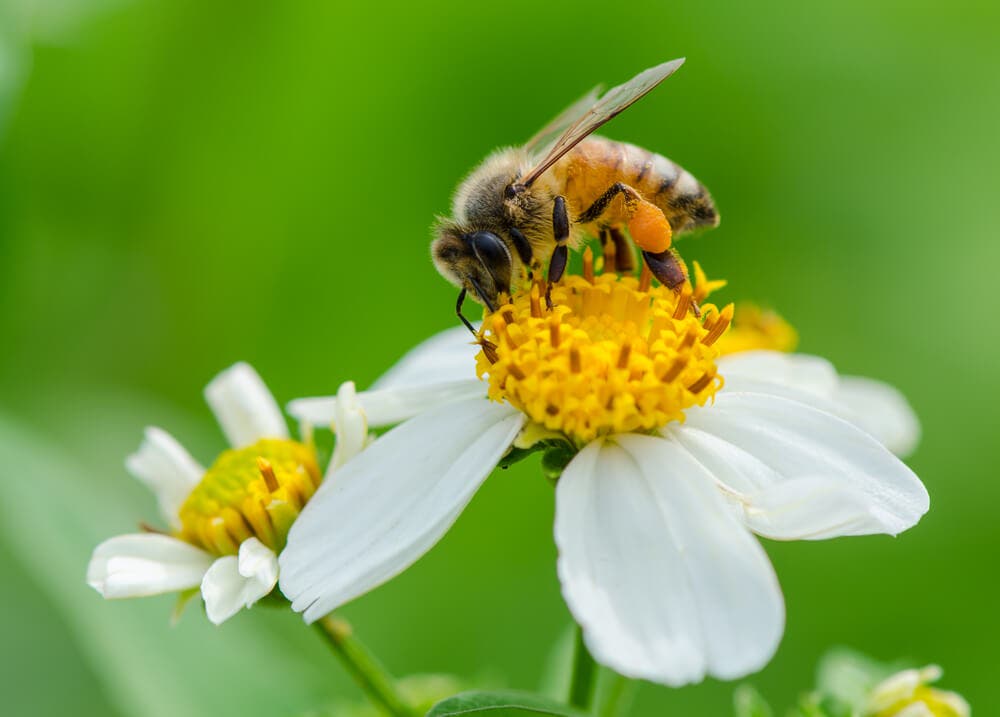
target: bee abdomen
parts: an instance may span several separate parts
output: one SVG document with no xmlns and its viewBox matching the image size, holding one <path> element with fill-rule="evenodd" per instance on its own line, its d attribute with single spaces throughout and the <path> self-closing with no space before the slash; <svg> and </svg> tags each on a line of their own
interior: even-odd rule
<svg viewBox="0 0 1000 717">
<path fill-rule="evenodd" d="M 620 181 L 633 187 L 646 199 L 661 208 L 675 233 L 699 227 L 718 225 L 718 215 L 711 197 L 707 190 L 694 176 L 666 157 L 632 144 L 614 141 L 599 137 L 591 137 L 584 141 L 575 151 L 588 167 L 589 181 L 584 182 L 596 198 L 614 182 Z"/>
</svg>

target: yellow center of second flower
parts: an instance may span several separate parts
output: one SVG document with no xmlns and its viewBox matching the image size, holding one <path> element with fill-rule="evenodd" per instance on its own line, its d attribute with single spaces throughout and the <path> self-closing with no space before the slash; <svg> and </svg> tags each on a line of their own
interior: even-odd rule
<svg viewBox="0 0 1000 717">
<path fill-rule="evenodd" d="M 486 318 L 483 331 L 484 347 L 476 359 L 479 377 L 488 376 L 490 399 L 509 402 L 536 423 L 581 444 L 605 434 L 650 431 L 682 418 L 684 410 L 694 405 L 704 405 L 723 385 L 714 365 L 719 352 L 715 345 L 732 319 L 732 305 L 720 311 L 713 305 L 702 306 L 701 318 L 694 314 L 688 285 L 679 294 L 660 286 L 651 286 L 648 275 L 638 278 L 607 273 L 595 276 L 588 262 L 583 276 L 567 276 L 552 289 L 553 310 L 545 307 L 544 291 L 537 283 L 511 297 L 511 301 Z"/>
<path fill-rule="evenodd" d="M 186 499 L 179 512 L 181 523 L 179 537 L 212 553 L 223 555 L 236 554 L 243 540 L 254 537 L 276 552 L 282 549 L 292 523 L 320 483 L 321 475 L 313 448 L 289 439 L 262 439 L 250 446 L 223 452 Z"/>
</svg>

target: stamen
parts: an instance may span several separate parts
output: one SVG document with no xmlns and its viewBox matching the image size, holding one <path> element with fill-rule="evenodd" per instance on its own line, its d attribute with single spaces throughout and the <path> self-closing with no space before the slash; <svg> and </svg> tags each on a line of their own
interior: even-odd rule
<svg viewBox="0 0 1000 717">
<path fill-rule="evenodd" d="M 583 251 L 583 275 L 586 281 L 593 285 L 595 280 L 594 265 L 594 254 L 589 246 Z"/>
<path fill-rule="evenodd" d="M 639 285 L 638 290 L 643 293 L 648 292 L 651 286 L 653 276 L 651 270 L 646 262 L 643 260 L 639 281 Z"/>
<path fill-rule="evenodd" d="M 603 245 L 602 255 L 604 260 L 605 271 L 613 273 L 617 271 L 616 250 L 615 244 L 613 240 L 609 238 Z"/>
<path fill-rule="evenodd" d="M 257 460 L 258 469 L 263 477 L 269 491 L 273 492 L 277 491 L 280 487 L 274 472 L 272 464 L 266 459 L 259 455 L 256 460 Z"/>
<path fill-rule="evenodd" d="M 715 378 L 715 373 L 714 372 L 707 372 L 697 381 L 687 388 L 696 395 L 706 388 Z"/>
<path fill-rule="evenodd" d="M 273 550 L 281 550 L 292 523 L 320 483 L 322 477 L 312 447 L 286 439 L 263 439 L 250 446 L 223 452 L 191 492 L 179 511 L 181 526 L 178 537 L 215 554 L 235 554 L 242 542 L 253 536 Z"/>
<path fill-rule="evenodd" d="M 487 360 L 492 364 L 496 363 L 498 359 L 497 346 L 485 338 L 480 338 L 478 344 Z"/>
<path fill-rule="evenodd" d="M 676 379 L 687 365 L 689 358 L 687 355 L 680 355 L 675 359 L 673 364 L 669 370 L 661 377 L 661 381 L 666 384 L 669 384 L 675 381 Z"/>
<path fill-rule="evenodd" d="M 631 344 L 626 343 L 621 347 L 617 363 L 617 369 L 625 369 L 628 365 L 629 358 L 631 353 Z"/>
<path fill-rule="evenodd" d="M 497 346 L 494 358 L 483 351 L 477 356 L 477 372 L 489 382 L 488 395 L 492 400 L 508 402 L 526 414 L 538 431 L 561 434 L 579 446 L 603 434 L 651 431 L 677 420 L 683 420 L 685 408 L 707 402 L 722 384 L 715 380 L 717 349 L 704 343 L 711 330 L 689 312 L 693 288 L 686 286 L 676 293 L 663 286 L 652 286 L 652 273 L 644 266 L 645 279 L 612 273 L 592 274 L 592 254 L 584 259 L 583 275 L 568 275 L 551 289 L 552 311 L 540 316 L 542 290 L 536 283 L 515 293 L 510 308 L 514 318 L 487 319 L 485 335 Z M 720 314 L 714 306 L 705 305 L 709 318 Z"/>
<path fill-rule="evenodd" d="M 718 318 L 714 323 L 706 336 L 702 339 L 702 343 L 707 346 L 710 346 L 721 337 L 730 324 L 734 313 L 734 305 L 729 303 L 721 312 Z"/>
<path fill-rule="evenodd" d="M 531 314 L 533 318 L 541 318 L 542 314 L 540 302 L 540 292 L 537 284 L 532 286 L 530 296 Z"/>
<path fill-rule="evenodd" d="M 691 287 L 687 281 L 683 285 L 679 295 L 677 305 L 673 313 L 673 317 L 676 319 L 681 319 L 687 314 L 692 295 Z"/>
</svg>

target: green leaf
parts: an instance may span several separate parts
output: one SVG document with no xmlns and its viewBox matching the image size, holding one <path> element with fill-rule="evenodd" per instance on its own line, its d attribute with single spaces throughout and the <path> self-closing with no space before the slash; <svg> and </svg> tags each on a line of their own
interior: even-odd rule
<svg viewBox="0 0 1000 717">
<path fill-rule="evenodd" d="M 773 717 L 773 710 L 756 689 L 749 685 L 741 685 L 734 691 L 734 709 L 736 717 Z"/>
<path fill-rule="evenodd" d="M 549 715 L 557 717 L 583 717 L 583 713 L 573 710 L 566 706 L 534 694 L 509 691 L 491 692 L 476 691 L 459 694 L 441 701 L 428 712 L 426 717 L 451 717 L 479 715 L 486 717 L 527 717 L 541 715 Z"/>
<path fill-rule="evenodd" d="M 121 714 L 161 717 L 239 714 L 245 717 L 294 713 L 327 697 L 356 693 L 318 641 L 292 612 L 258 607 L 242 613 L 218 628 L 211 625 L 197 605 L 190 606 L 176 626 L 171 627 L 171 609 L 177 597 L 167 596 L 107 602 L 84 583 L 91 550 L 103 539 L 136 529 L 138 520 L 158 521 L 152 498 L 123 470 L 122 459 L 139 445 L 143 424 L 154 421 L 168 427 L 204 461 L 212 455 L 196 447 L 211 443 L 216 451 L 224 445 L 217 428 L 195 423 L 171 410 L 128 397 L 124 400 L 75 396 L 51 407 L 52 425 L 67 421 L 66 427 L 53 432 L 56 440 L 41 437 L 0 413 L 0 451 L 10 480 L 4 480 L 4 498 L 0 503 L 0 538 L 53 604 L 70 629 L 65 639 L 75 641 Z"/>
</svg>

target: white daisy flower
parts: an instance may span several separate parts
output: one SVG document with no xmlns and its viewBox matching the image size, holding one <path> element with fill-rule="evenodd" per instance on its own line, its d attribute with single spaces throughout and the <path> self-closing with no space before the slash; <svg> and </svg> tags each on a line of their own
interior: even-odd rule
<svg viewBox="0 0 1000 717">
<path fill-rule="evenodd" d="M 568 276 L 553 289 L 554 310 L 546 311 L 537 284 L 486 319 L 480 350 L 458 329 L 443 333 L 413 350 L 369 391 L 356 395 L 372 427 L 400 423 L 339 470 L 337 483 L 321 487 L 292 529 L 281 559 L 281 589 L 310 622 L 399 574 L 438 542 L 511 446 L 526 447 L 541 439 L 555 457 L 570 455 L 556 486 L 555 536 L 563 594 L 595 659 L 624 675 L 678 686 L 710 676 L 731 680 L 761 668 L 775 652 L 784 628 L 784 601 L 772 566 L 754 534 L 785 540 L 900 532 L 915 524 L 928 508 L 928 495 L 918 478 L 873 436 L 841 416 L 849 413 L 841 396 L 843 381 L 823 359 L 767 351 L 720 358 L 717 343 L 728 327 L 734 309 L 703 305 L 702 319 L 689 312 L 691 291 L 679 296 L 642 278 L 595 275 L 585 266 L 585 276 Z M 323 425 L 339 408 L 338 398 L 298 399 L 288 409 L 300 420 Z M 470 374 L 471 353 L 476 351 L 478 379 Z"/>
<path fill-rule="evenodd" d="M 865 717 L 969 717 L 971 713 L 970 706 L 962 696 L 956 693 L 937 689 L 929 686 L 941 678 L 943 672 L 938 665 L 930 665 L 919 669 L 908 669 L 894 674 L 877 685 L 873 690 L 864 711 Z"/>
<path fill-rule="evenodd" d="M 139 450 L 125 461 L 129 472 L 153 491 L 170 532 L 147 532 L 116 536 L 101 543 L 94 551 L 87 572 L 87 583 L 109 600 L 200 589 L 209 619 L 217 625 L 270 593 L 278 581 L 278 553 L 284 546 L 288 530 L 322 480 L 312 446 L 292 440 L 279 406 L 257 373 L 248 364 L 238 363 L 211 380 L 204 393 L 232 448 L 222 453 L 207 471 L 169 434 L 156 427 L 148 427 Z M 364 417 L 353 398 L 353 385 L 342 388 L 336 413 L 343 436 L 367 432 Z M 350 442 L 342 439 L 338 448 L 346 461 Z"/>
</svg>

